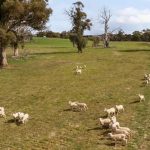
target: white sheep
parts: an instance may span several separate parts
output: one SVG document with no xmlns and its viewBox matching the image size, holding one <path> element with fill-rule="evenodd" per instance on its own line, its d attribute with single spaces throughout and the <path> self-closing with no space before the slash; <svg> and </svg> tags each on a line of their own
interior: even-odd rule
<svg viewBox="0 0 150 150">
<path fill-rule="evenodd" d="M 111 123 L 111 119 L 110 118 L 106 118 L 102 119 L 104 118 L 99 118 L 99 121 L 100 125 L 104 126 L 105 127 L 109 127 L 110 123 Z"/>
<path fill-rule="evenodd" d="M 4 107 L 0 107 L 0 116 L 6 118 Z"/>
<path fill-rule="evenodd" d="M 15 121 L 16 122 L 25 124 L 24 123 L 28 120 L 29 116 L 29 115 L 22 112 L 16 112 L 18 113 L 13 113 L 12 115 Z"/>
<path fill-rule="evenodd" d="M 116 123 L 111 122 L 109 126 L 110 129 L 111 127 L 112 131 L 113 131 L 120 126 L 119 122 L 114 122 Z"/>
<path fill-rule="evenodd" d="M 116 145 L 117 140 L 118 141 L 122 141 L 124 145 L 125 144 L 126 146 L 127 142 L 126 135 L 124 134 L 116 134 L 108 133 L 108 135 L 111 139 L 115 141 L 115 147 Z"/>
<path fill-rule="evenodd" d="M 85 112 L 88 108 L 86 103 L 82 103 L 76 102 L 76 103 L 81 111 L 84 110 Z"/>
<path fill-rule="evenodd" d="M 23 118 L 21 118 L 20 122 L 24 124 L 24 123 L 28 121 L 29 117 L 29 114 L 24 114 Z"/>
<path fill-rule="evenodd" d="M 76 69 L 75 73 L 77 74 L 81 74 L 82 73 L 82 69 L 77 66 Z"/>
<path fill-rule="evenodd" d="M 116 116 L 112 116 L 112 118 L 110 115 L 110 118 L 112 122 L 113 123 L 117 122 Z"/>
<path fill-rule="evenodd" d="M 125 130 L 119 129 L 116 127 L 114 127 L 113 130 L 114 133 L 117 134 L 125 134 L 129 139 L 130 137 L 130 133 L 129 132 Z"/>
<path fill-rule="evenodd" d="M 69 104 L 72 110 L 75 110 L 79 109 L 78 104 L 77 106 L 77 102 L 75 102 L 69 101 Z"/>
<path fill-rule="evenodd" d="M 106 112 L 108 116 L 115 115 L 116 111 L 114 107 L 113 107 L 109 109 L 106 109 L 105 107 L 104 112 Z"/>
<path fill-rule="evenodd" d="M 140 100 L 140 102 L 143 101 L 145 101 L 145 99 L 144 95 L 138 94 L 138 96 Z"/>
<path fill-rule="evenodd" d="M 124 130 L 130 133 L 131 133 L 131 129 L 130 129 L 127 127 L 120 127 L 120 125 L 116 127 L 118 127 L 118 129 Z"/>
<path fill-rule="evenodd" d="M 116 112 L 117 114 L 121 112 L 124 112 L 124 106 L 122 105 L 116 105 L 115 108 L 116 108 Z"/>
</svg>

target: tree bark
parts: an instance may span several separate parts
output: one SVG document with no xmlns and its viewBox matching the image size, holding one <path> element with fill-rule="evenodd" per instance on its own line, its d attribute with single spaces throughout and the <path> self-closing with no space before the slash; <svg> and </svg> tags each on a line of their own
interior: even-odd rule
<svg viewBox="0 0 150 150">
<path fill-rule="evenodd" d="M 17 57 L 19 56 L 19 53 L 18 48 L 14 48 L 14 56 Z"/>
<path fill-rule="evenodd" d="M 0 47 L 0 67 L 4 67 L 8 65 L 6 53 L 6 49 L 4 47 Z"/>
</svg>

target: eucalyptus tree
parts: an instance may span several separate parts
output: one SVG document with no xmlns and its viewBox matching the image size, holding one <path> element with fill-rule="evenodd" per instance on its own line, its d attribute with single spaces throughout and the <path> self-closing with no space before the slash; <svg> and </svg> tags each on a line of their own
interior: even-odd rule
<svg viewBox="0 0 150 150">
<path fill-rule="evenodd" d="M 0 2 L 0 66 L 2 67 L 7 66 L 6 48 L 9 43 L 14 42 L 18 39 L 14 33 L 14 32 L 16 28 L 22 26 L 26 26 L 30 27 L 35 30 L 40 30 L 44 28 L 47 21 L 48 21 L 50 14 L 52 14 L 52 9 L 48 7 L 48 4 L 46 0 L 2 0 Z"/>
<path fill-rule="evenodd" d="M 72 24 L 72 29 L 71 31 L 72 35 L 76 36 L 76 39 L 74 36 L 73 40 L 74 38 L 73 42 L 75 42 L 72 44 L 77 45 L 78 51 L 80 53 L 84 52 L 83 51 L 83 48 L 85 48 L 87 41 L 84 37 L 83 34 L 84 36 L 84 31 L 86 30 L 90 30 L 92 25 L 91 20 L 87 18 L 87 14 L 83 11 L 84 6 L 82 2 L 78 1 L 74 3 L 73 2 L 73 6 L 70 10 L 66 11 L 66 12 L 70 19 Z"/>
</svg>

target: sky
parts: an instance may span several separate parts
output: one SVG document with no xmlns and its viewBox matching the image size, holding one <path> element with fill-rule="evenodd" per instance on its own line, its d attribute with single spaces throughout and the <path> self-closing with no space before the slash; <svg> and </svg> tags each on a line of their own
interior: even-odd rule
<svg viewBox="0 0 150 150">
<path fill-rule="evenodd" d="M 90 31 L 86 31 L 85 34 L 89 34 L 96 35 L 101 34 L 105 31 L 103 31 L 104 27 L 103 26 L 100 22 L 99 17 L 100 13 L 104 7 L 110 10 L 112 16 L 109 24 L 110 28 L 109 30 L 112 31 L 118 28 L 122 29 L 125 33 L 131 33 L 134 31 L 140 31 L 144 29 L 150 28 L 150 0 L 81 0 L 85 6 L 83 11 L 87 13 L 87 17 L 92 20 L 93 25 Z M 72 3 L 76 2 L 78 0 L 49 0 L 49 6 L 53 9 L 53 13 L 48 23 L 47 24 L 48 29 L 55 32 L 69 31 L 71 28 L 71 23 L 68 17 L 65 13 L 65 9 L 66 11 L 72 7 Z"/>
</svg>

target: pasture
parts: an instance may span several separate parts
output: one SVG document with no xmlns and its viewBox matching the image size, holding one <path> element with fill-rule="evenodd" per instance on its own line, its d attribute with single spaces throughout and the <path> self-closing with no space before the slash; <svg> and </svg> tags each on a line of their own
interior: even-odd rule
<svg viewBox="0 0 150 150">
<path fill-rule="evenodd" d="M 134 135 L 126 147 L 122 146 L 118 144 L 116 149 L 125 150 L 150 150 L 150 91 L 150 86 L 143 86 L 143 77 L 145 73 L 150 73 L 150 43 L 138 42 L 113 42 L 109 45 L 112 47 L 107 49 L 99 48 L 91 48 L 91 42 L 81 55 L 75 52 L 77 51 L 67 39 L 34 38 L 32 42 L 27 44 L 26 47 L 27 57 L 17 59 L 11 58 L 12 51 L 9 49 L 8 60 L 9 64 L 8 68 L 0 70 L 0 106 L 6 107 L 5 108 L 7 119 L 0 118 L 0 149 L 5 150 L 57 150 L 107 150 L 114 149 L 113 142 L 106 137 L 109 131 L 101 128 L 98 123 L 98 118 L 105 115 L 104 108 L 108 108 L 116 105 L 117 104 L 123 104 L 125 107 L 125 112 L 117 117 L 122 126 L 126 126 L 130 128 L 134 131 Z M 30 118 L 27 124 L 18 126 L 14 123 L 10 122 L 12 118 L 11 113 L 21 111 L 29 113 Z M 73 112 L 69 110 L 68 100 L 86 102 L 89 108 L 87 112 Z M 83 72 L 82 75 L 75 75 L 73 69 L 79 64 L 88 66 Z M 142 103 L 137 102 L 139 92 L 145 95 L 146 101 Z"/>
</svg>

